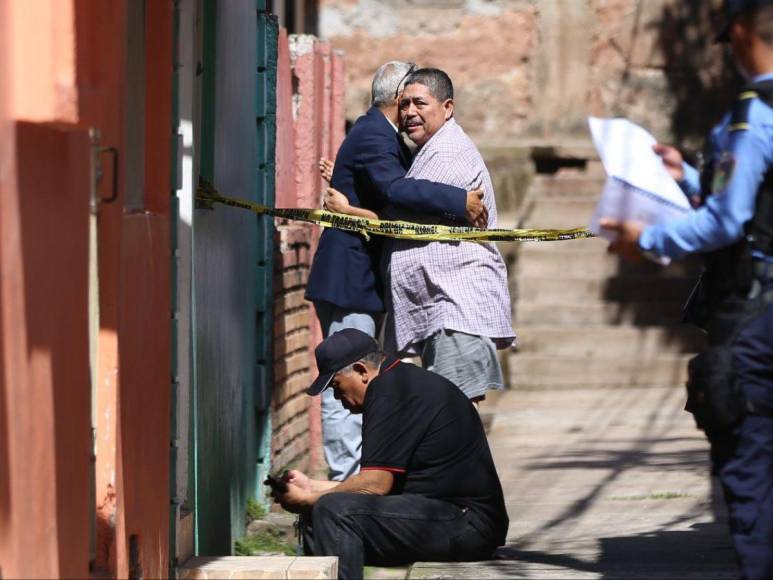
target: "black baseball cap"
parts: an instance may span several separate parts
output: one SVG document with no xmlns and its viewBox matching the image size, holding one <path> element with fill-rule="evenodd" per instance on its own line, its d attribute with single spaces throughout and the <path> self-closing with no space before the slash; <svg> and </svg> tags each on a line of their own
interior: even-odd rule
<svg viewBox="0 0 773 580">
<path fill-rule="evenodd" d="M 730 41 L 729 34 L 730 27 L 735 18 L 744 13 L 764 6 L 773 4 L 773 0 L 725 0 L 724 5 L 724 18 L 722 22 L 722 27 L 715 39 L 716 42 L 726 42 Z"/>
<path fill-rule="evenodd" d="M 321 342 L 314 351 L 319 375 L 305 392 L 310 395 L 317 395 L 328 387 L 334 375 L 343 368 L 378 350 L 378 344 L 374 338 L 359 330 L 351 328 L 347 328 L 333 334 Z"/>
</svg>

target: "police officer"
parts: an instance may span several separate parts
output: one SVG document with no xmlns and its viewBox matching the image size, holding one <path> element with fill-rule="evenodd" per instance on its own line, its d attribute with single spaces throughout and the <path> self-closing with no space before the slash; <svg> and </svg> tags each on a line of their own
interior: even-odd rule
<svg viewBox="0 0 773 580">
<path fill-rule="evenodd" d="M 618 234 L 609 250 L 636 262 L 647 256 L 677 258 L 697 252 L 705 257 L 704 273 L 687 309 L 691 319 L 708 332 L 710 349 L 689 362 L 688 406 L 712 442 L 712 455 L 724 489 L 729 509 L 731 530 L 742 573 L 749 579 L 773 578 L 773 167 L 773 0 L 725 0 L 726 25 L 717 40 L 729 41 L 737 67 L 749 83 L 737 97 L 733 109 L 711 133 L 702 174 L 683 162 L 681 155 L 675 148 L 659 144 L 654 148 L 687 195 L 696 200 L 700 207 L 685 218 L 646 227 L 638 222 L 603 219 L 601 226 Z"/>
</svg>

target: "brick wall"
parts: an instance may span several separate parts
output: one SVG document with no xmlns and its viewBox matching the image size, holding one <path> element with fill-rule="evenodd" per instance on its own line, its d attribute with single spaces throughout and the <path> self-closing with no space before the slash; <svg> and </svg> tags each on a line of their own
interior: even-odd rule
<svg viewBox="0 0 773 580">
<path fill-rule="evenodd" d="M 310 266 L 320 233 L 318 227 L 299 223 L 278 221 L 275 241 L 274 312 L 274 388 L 272 404 L 273 435 L 272 440 L 272 470 L 278 471 L 291 466 L 317 474 L 326 470 L 321 449 L 321 417 L 319 397 L 309 397 L 304 392 L 317 373 L 312 351 L 321 340 L 321 332 L 312 305 L 303 299 Z M 307 35 L 289 37 L 282 29 L 278 46 L 276 196 L 278 207 L 319 207 L 323 184 L 316 167 L 320 156 L 333 157 L 344 137 L 344 62 L 342 54 L 331 49 L 329 44 Z"/>
<path fill-rule="evenodd" d="M 274 305 L 274 339 L 275 343 L 274 366 L 275 385 L 272 410 L 273 416 L 272 466 L 276 471 L 292 465 L 305 471 L 309 466 L 309 410 L 312 399 L 304 393 L 312 379 L 310 364 L 310 332 L 313 316 L 310 305 L 303 298 L 311 260 L 310 250 L 311 238 L 309 227 L 300 225 L 277 225 L 276 241 Z"/>
</svg>

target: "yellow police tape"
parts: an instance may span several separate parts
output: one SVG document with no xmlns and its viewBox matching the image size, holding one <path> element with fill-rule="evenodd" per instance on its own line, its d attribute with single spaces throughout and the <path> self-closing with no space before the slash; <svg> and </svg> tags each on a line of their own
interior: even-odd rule
<svg viewBox="0 0 773 580">
<path fill-rule="evenodd" d="M 215 203 L 249 210 L 257 214 L 298 221 L 360 233 L 367 238 L 370 234 L 394 238 L 421 241 L 460 241 L 483 242 L 508 241 L 559 241 L 595 237 L 587 228 L 563 229 L 492 229 L 486 230 L 470 227 L 437 225 L 363 218 L 316 209 L 286 208 L 272 208 L 240 199 L 223 196 L 209 183 L 202 179 L 197 190 L 197 200 L 203 204 L 210 206 Z"/>
</svg>

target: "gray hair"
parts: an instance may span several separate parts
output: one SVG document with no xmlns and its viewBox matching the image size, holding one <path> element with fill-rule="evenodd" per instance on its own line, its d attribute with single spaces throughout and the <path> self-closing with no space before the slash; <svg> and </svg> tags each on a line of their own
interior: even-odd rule
<svg viewBox="0 0 773 580">
<path fill-rule="evenodd" d="M 360 363 L 371 368 L 378 368 L 380 365 L 385 355 L 382 351 L 378 350 L 371 353 L 367 354 L 357 361 L 341 369 L 339 372 L 345 375 L 351 374 L 354 370 L 353 368 L 355 364 Z"/>
<path fill-rule="evenodd" d="M 379 67 L 373 78 L 371 94 L 371 104 L 377 107 L 384 107 L 394 102 L 404 85 L 406 78 L 412 70 L 416 68 L 416 64 L 399 61 L 389 61 Z"/>
</svg>

